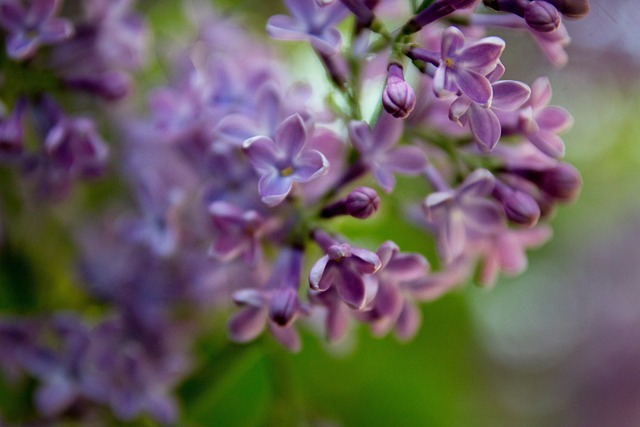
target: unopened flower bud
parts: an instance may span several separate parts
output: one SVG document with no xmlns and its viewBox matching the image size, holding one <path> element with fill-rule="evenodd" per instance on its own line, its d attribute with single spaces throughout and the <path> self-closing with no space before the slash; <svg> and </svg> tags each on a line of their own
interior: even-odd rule
<svg viewBox="0 0 640 427">
<path fill-rule="evenodd" d="M 524 18 L 529 27 L 538 32 L 548 32 L 553 31 L 558 28 L 561 22 L 561 15 L 555 6 L 545 1 L 540 1 L 536 0 L 531 2 L 524 10 Z"/>
<path fill-rule="evenodd" d="M 346 212 L 353 217 L 360 219 L 364 219 L 369 217 L 376 213 L 380 205 L 380 199 L 376 191 L 368 187 L 359 187 L 352 191 L 346 198 Z"/>
<path fill-rule="evenodd" d="M 269 317 L 277 324 L 281 326 L 287 326 L 293 321 L 300 308 L 300 303 L 296 291 L 290 287 L 284 287 L 278 289 L 273 292 L 269 305 Z"/>
<path fill-rule="evenodd" d="M 582 186 L 582 179 L 578 169 L 567 163 L 560 163 L 555 167 L 545 170 L 540 178 L 539 185 L 542 191 L 557 200 L 565 202 L 569 202 L 576 199 Z"/>
<path fill-rule="evenodd" d="M 415 94 L 412 88 L 404 79 L 402 67 L 398 64 L 392 62 L 389 66 L 387 84 L 382 96 L 382 102 L 385 109 L 388 113 L 397 118 L 404 118 L 408 116 L 415 106 L 416 102 Z"/>
<path fill-rule="evenodd" d="M 497 181 L 494 191 L 494 195 L 501 203 L 508 219 L 517 224 L 533 227 L 538 221 L 541 215 L 540 207 L 535 199 L 530 194 L 508 186 Z"/>
<path fill-rule="evenodd" d="M 588 0 L 545 0 L 555 6 L 559 12 L 566 16 L 570 18 L 581 18 L 588 14 L 590 9 Z"/>
</svg>

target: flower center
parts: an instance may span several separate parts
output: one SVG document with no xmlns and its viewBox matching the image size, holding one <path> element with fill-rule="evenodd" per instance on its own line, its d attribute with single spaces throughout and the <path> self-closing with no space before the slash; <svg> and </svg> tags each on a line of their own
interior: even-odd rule
<svg viewBox="0 0 640 427">
<path fill-rule="evenodd" d="M 445 59 L 445 66 L 448 68 L 452 68 L 454 64 L 454 60 L 448 57 L 446 58 Z"/>
<path fill-rule="evenodd" d="M 293 174 L 294 171 L 291 165 L 280 170 L 280 176 L 285 177 L 287 177 Z"/>
</svg>

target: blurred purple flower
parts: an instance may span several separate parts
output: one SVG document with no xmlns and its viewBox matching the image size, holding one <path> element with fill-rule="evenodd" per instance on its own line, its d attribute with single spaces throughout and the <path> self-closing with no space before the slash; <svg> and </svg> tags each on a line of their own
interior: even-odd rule
<svg viewBox="0 0 640 427">
<path fill-rule="evenodd" d="M 554 158 L 561 158 L 564 154 L 564 142 L 557 134 L 567 130 L 573 125 L 573 120 L 571 116 L 565 109 L 555 106 L 548 106 L 552 94 L 549 80 L 545 77 L 541 77 L 535 80 L 531 88 L 531 95 L 521 112 L 519 118 L 519 130 L 534 146 L 547 155 Z"/>
<path fill-rule="evenodd" d="M 26 107 L 26 100 L 23 98 L 19 98 L 14 107 L 13 111 L 6 116 L 0 119 L 0 155 L 13 155 L 21 153 L 24 148 L 24 130 L 22 122 Z"/>
<path fill-rule="evenodd" d="M 447 264 L 465 253 L 469 232 L 476 232 L 482 235 L 494 233 L 502 227 L 504 222 L 503 218 L 504 214 L 500 206 L 487 198 L 491 193 L 494 187 L 495 178 L 490 172 L 484 169 L 477 169 L 471 174 L 454 190 L 439 191 L 428 195 L 423 204 L 427 220 L 436 230 L 438 253 Z"/>
<path fill-rule="evenodd" d="M 211 204 L 208 209 L 212 222 L 217 234 L 209 250 L 209 254 L 221 261 L 229 261 L 241 255 L 246 263 L 253 265 L 260 259 L 260 248 L 258 240 L 264 232 L 265 226 L 265 221 L 259 213 L 254 210 L 244 210 L 237 206 L 223 201 L 216 201 Z"/>
<path fill-rule="evenodd" d="M 315 49 L 329 56 L 338 52 L 341 42 L 341 34 L 334 26 L 342 21 L 348 14 L 348 9 L 339 1 L 323 7 L 318 6 L 315 0 L 285 0 L 286 5 L 293 16 L 281 15 L 272 16 L 267 22 L 267 31 L 273 38 L 285 40 L 308 40 Z"/>
<path fill-rule="evenodd" d="M 391 192 L 395 186 L 395 178 L 393 173 L 412 175 L 419 174 L 426 164 L 426 158 L 424 154 L 419 148 L 411 146 L 395 146 L 402 135 L 403 127 L 402 121 L 395 120 L 392 116 L 382 113 L 373 130 L 363 121 L 353 121 L 349 123 L 349 135 L 353 145 L 360 154 L 362 161 L 372 173 L 380 187 L 387 193 Z"/>
<path fill-rule="evenodd" d="M 0 5 L 0 25 L 9 33 L 6 39 L 7 52 L 10 57 L 16 60 L 23 60 L 32 56 L 40 45 L 48 45 L 58 43 L 70 37 L 73 33 L 73 26 L 68 20 L 54 17 L 60 3 L 58 0 L 30 0 L 27 8 L 23 7 L 19 0 L 5 0 Z"/>
<path fill-rule="evenodd" d="M 242 148 L 254 168 L 260 175 L 259 192 L 263 202 L 269 206 L 275 206 L 281 203 L 287 196 L 291 190 L 294 182 L 308 182 L 326 173 L 328 168 L 328 162 L 322 153 L 316 150 L 303 150 L 307 142 L 307 131 L 300 115 L 294 114 L 281 123 L 276 130 L 275 141 L 265 136 L 257 136 L 244 141 Z"/>
</svg>

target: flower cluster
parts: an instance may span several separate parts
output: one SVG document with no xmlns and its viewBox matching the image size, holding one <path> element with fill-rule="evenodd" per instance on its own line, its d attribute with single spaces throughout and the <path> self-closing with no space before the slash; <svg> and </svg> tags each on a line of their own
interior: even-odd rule
<svg viewBox="0 0 640 427">
<path fill-rule="evenodd" d="M 550 81 L 543 76 L 531 83 L 503 79 L 505 40 L 487 33 L 495 26 L 529 31 L 555 65 L 566 63 L 567 34 L 561 19 L 582 17 L 588 10 L 587 2 L 508 0 L 457 0 L 426 0 L 413 11 L 390 13 L 401 0 L 285 0 L 289 13 L 270 17 L 265 30 L 274 39 L 309 44 L 329 82 L 328 94 L 314 86 L 294 81 L 288 63 L 238 26 L 205 7 L 197 9 L 194 46 L 166 59 L 174 73 L 169 83 L 150 91 L 147 112 L 117 118 L 119 181 L 129 192 L 115 203 L 116 210 L 129 201 L 130 207 L 74 232 L 79 254 L 79 279 L 90 296 L 107 307 L 105 316 L 90 321 L 68 314 L 35 320 L 10 318 L 0 319 L 0 366 L 10 377 L 26 374 L 37 379 L 34 402 L 42 417 L 90 416 L 96 408 L 107 406 L 118 419 L 132 419 L 145 411 L 159 422 L 175 423 L 178 409 L 170 391 L 189 371 L 189 346 L 198 331 L 198 320 L 213 308 L 238 306 L 226 324 L 232 341 L 249 342 L 266 330 L 286 348 L 300 350 L 299 325 L 319 323 L 328 341 L 340 340 L 354 322 L 366 323 L 377 337 L 393 331 L 400 340 L 410 339 L 420 327 L 419 302 L 429 301 L 469 281 L 476 271 L 479 285 L 494 285 L 500 273 L 519 274 L 527 267 L 526 249 L 544 243 L 551 235 L 545 222 L 558 203 L 574 201 L 582 185 L 578 170 L 562 160 L 565 146 L 559 134 L 571 127 L 572 118 L 563 108 L 551 105 Z M 111 102 L 130 93 L 131 73 L 144 63 L 148 30 L 127 0 L 94 0 L 83 2 L 82 19 L 58 18 L 56 0 L 0 0 L 0 26 L 5 30 L 6 54 L 11 62 L 4 74 L 2 101 L 12 109 L 0 121 L 0 161 L 33 175 L 46 195 L 66 195 L 74 178 L 91 178 L 103 172 L 109 151 L 90 118 L 65 114 L 61 94 L 83 92 Z M 434 256 L 401 250 L 390 233 L 368 248 L 337 225 L 364 221 L 389 208 L 392 199 L 397 212 L 418 212 L 409 219 L 436 248 Z M 7 82 L 47 76 L 45 87 L 28 85 L 24 92 Z M 379 88 L 371 107 L 370 87 Z"/>
</svg>

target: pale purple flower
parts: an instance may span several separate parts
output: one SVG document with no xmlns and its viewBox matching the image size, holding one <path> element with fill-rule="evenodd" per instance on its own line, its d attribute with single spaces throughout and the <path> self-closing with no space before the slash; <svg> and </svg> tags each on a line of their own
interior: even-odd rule
<svg viewBox="0 0 640 427">
<path fill-rule="evenodd" d="M 484 152 L 492 151 L 499 140 L 502 132 L 500 119 L 493 110 L 506 111 L 515 111 L 525 103 L 529 98 L 531 91 L 527 85 L 518 81 L 508 80 L 498 81 L 504 72 L 504 67 L 499 63 L 494 70 L 486 76 L 491 84 L 493 98 L 490 106 L 486 107 L 473 102 L 467 95 L 463 94 L 451 104 L 449 114 L 450 118 L 461 125 L 468 123 L 470 129 L 479 148 Z"/>
<path fill-rule="evenodd" d="M 9 33 L 6 39 L 7 52 L 10 57 L 16 60 L 23 60 L 33 56 L 40 45 L 48 45 L 58 43 L 70 37 L 73 33 L 73 26 L 68 20 L 54 17 L 60 3 L 58 0 L 29 0 L 26 9 L 19 0 L 8 0 L 0 3 L 0 25 Z"/>
<path fill-rule="evenodd" d="M 372 173 L 377 182 L 386 193 L 391 192 L 395 186 L 395 180 L 394 173 L 409 175 L 415 175 L 420 173 L 426 164 L 425 154 L 419 148 L 412 146 L 396 146 L 402 134 L 403 128 L 403 122 L 394 119 L 391 115 L 382 113 L 372 131 L 365 121 L 353 121 L 349 123 L 349 135 L 352 143 L 361 156 L 361 160 Z"/>
<path fill-rule="evenodd" d="M 513 276 L 522 273 L 527 268 L 527 258 L 525 249 L 531 247 L 537 247 L 548 241 L 551 236 L 551 230 L 546 224 L 534 228 L 524 229 L 513 229 L 505 228 L 485 238 L 476 241 L 472 252 L 478 254 L 481 258 L 481 266 L 477 278 L 480 284 L 487 286 L 495 285 L 500 272 Z"/>
<path fill-rule="evenodd" d="M 346 243 L 338 243 L 322 232 L 316 231 L 315 237 L 324 249 L 326 254 L 319 259 L 310 270 L 309 281 L 311 289 L 319 291 L 325 291 L 334 286 L 340 298 L 352 309 L 362 310 L 376 291 L 366 285 L 363 275 L 375 273 L 381 266 L 380 260 L 376 254 L 364 249 L 353 247 Z"/>
<path fill-rule="evenodd" d="M 253 264 L 259 259 L 260 253 L 259 239 L 265 230 L 265 221 L 261 215 L 254 210 L 244 210 L 237 206 L 224 201 L 216 201 L 209 205 L 208 211 L 217 234 L 209 249 L 209 254 L 219 260 L 224 261 L 229 261 L 241 255 L 248 264 Z"/>
<path fill-rule="evenodd" d="M 564 156 L 564 143 L 558 134 L 567 130 L 572 126 L 573 120 L 571 116 L 565 109 L 555 106 L 548 106 L 552 94 L 550 84 L 548 78 L 541 77 L 535 80 L 531 88 L 531 96 L 520 113 L 519 122 L 519 130 L 534 146 L 547 155 L 554 158 L 558 158 Z"/>
<path fill-rule="evenodd" d="M 438 251 L 441 258 L 447 263 L 454 260 L 463 254 L 470 238 L 469 233 L 477 233 L 481 235 L 493 233 L 502 227 L 504 222 L 502 209 L 494 202 L 487 198 L 494 189 L 495 177 L 488 171 L 484 169 L 478 169 L 471 174 L 454 190 L 439 191 L 428 195 L 423 204 L 427 220 L 435 229 Z"/>
<path fill-rule="evenodd" d="M 294 182 L 308 182 L 326 173 L 328 168 L 328 162 L 324 155 L 316 150 L 304 150 L 307 140 L 307 131 L 300 115 L 294 114 L 283 121 L 277 128 L 274 140 L 265 136 L 257 136 L 244 141 L 242 148 L 251 163 L 260 176 L 258 187 L 263 202 L 269 206 L 275 206 L 281 203 L 287 196 L 291 190 Z"/>
<path fill-rule="evenodd" d="M 483 106 L 490 107 L 492 100 L 492 90 L 491 83 L 486 76 L 496 68 L 501 54 L 505 47 L 505 42 L 497 37 L 488 37 L 466 44 L 464 34 L 457 27 L 449 27 L 444 32 L 442 36 L 440 64 L 436 70 L 434 77 L 434 91 L 439 95 L 463 93 L 472 101 Z"/>
<path fill-rule="evenodd" d="M 342 21 L 348 14 L 348 10 L 342 3 L 338 1 L 326 6 L 320 7 L 315 0 L 284 0 L 292 16 L 282 15 L 274 15 L 267 21 L 267 31 L 273 38 L 285 40 L 308 40 L 316 50 L 327 55 L 332 55 L 338 52 L 341 44 L 341 34 L 334 26 Z"/>
</svg>

